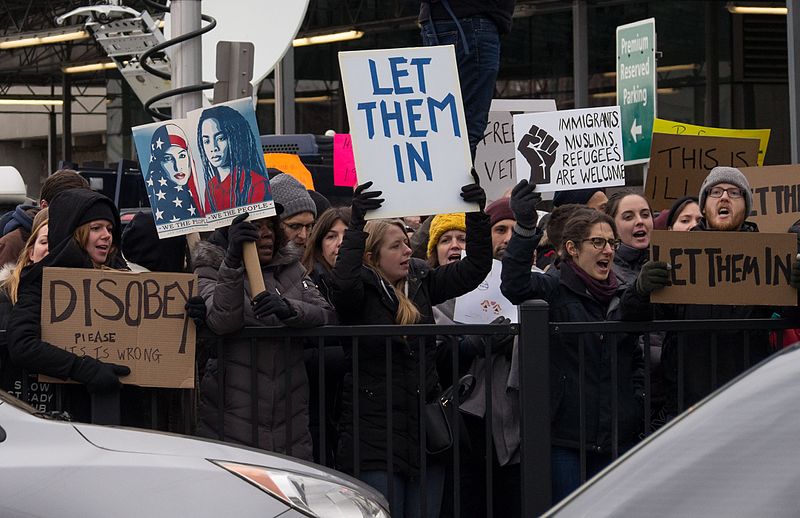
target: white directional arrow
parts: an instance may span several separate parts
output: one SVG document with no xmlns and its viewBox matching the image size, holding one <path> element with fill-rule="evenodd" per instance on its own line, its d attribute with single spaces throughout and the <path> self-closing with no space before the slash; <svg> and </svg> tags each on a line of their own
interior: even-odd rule
<svg viewBox="0 0 800 518">
<path fill-rule="evenodd" d="M 637 137 L 641 135 L 642 135 L 643 131 L 642 126 L 637 124 L 637 120 L 635 118 L 634 120 L 630 130 L 631 134 L 632 137 L 635 143 L 637 142 Z"/>
</svg>

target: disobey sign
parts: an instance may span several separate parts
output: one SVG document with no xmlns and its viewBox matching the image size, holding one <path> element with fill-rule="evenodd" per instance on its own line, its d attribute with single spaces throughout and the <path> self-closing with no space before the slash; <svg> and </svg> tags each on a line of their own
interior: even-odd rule
<svg viewBox="0 0 800 518">
<path fill-rule="evenodd" d="M 67 268 L 45 268 L 43 274 L 41 319 L 43 340 L 81 356 L 85 355 L 106 362 L 128 365 L 132 374 L 121 379 L 123 383 L 149 387 L 194 388 L 195 344 L 195 326 L 184 310 L 186 302 L 197 290 L 197 280 L 193 274 L 165 273 L 139 273 Z"/>
</svg>

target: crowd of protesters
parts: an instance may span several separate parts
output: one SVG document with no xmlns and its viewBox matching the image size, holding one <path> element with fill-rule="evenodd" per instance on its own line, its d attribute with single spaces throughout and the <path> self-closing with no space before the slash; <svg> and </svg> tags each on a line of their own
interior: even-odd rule
<svg viewBox="0 0 800 518">
<path fill-rule="evenodd" d="M 627 190 L 597 197 L 599 191 L 577 192 L 539 221 L 540 195 L 524 179 L 505 197 L 485 207 L 485 194 L 478 182 L 462 186 L 461 197 L 479 210 L 426 218 L 426 261 L 414 257 L 406 221 L 371 219 L 368 214 L 382 205 L 381 193 L 364 184 L 355 189 L 351 207 L 316 208 L 327 204 L 288 174 L 275 174 L 270 182 L 277 215 L 250 221 L 242 215 L 190 247 L 185 237 L 159 240 L 150 213 L 137 214 L 122 233 L 118 209 L 74 171 L 62 170 L 48 177 L 40 204 L 14 210 L 0 243 L 0 250 L 18 250 L 16 259 L 3 266 L 0 288 L 0 323 L 7 331 L 0 347 L 2 388 L 19 396 L 24 377 L 40 374 L 79 383 L 63 386 L 60 408 L 79 420 L 90 419 L 89 395 L 122 391 L 123 422 L 140 425 L 143 419 L 137 387 L 122 386 L 130 368 L 64 350 L 41 339 L 42 274 L 45 267 L 191 272 L 198 276 L 200 295 L 189 300 L 186 313 L 224 341 L 198 352 L 199 392 L 196 434 L 319 461 L 319 438 L 326 436 L 326 458 L 390 496 L 398 517 L 418 513 L 423 485 L 428 516 L 452 515 L 452 451 L 429 453 L 422 480 L 420 422 L 424 415 L 421 400 L 432 402 L 452 382 L 469 385 L 460 404 L 461 516 L 481 516 L 485 511 L 485 463 L 492 463 L 495 514 L 518 516 L 520 456 L 518 342 L 514 335 L 444 335 L 421 340 L 404 337 L 368 337 L 361 339 L 355 368 L 353 340 L 332 338 L 325 343 L 325 399 L 319 401 L 319 351 L 282 339 L 259 339 L 255 349 L 249 339 L 223 338 L 247 327 L 283 326 L 457 324 L 454 299 L 476 289 L 492 269 L 492 261 L 502 261 L 502 292 L 514 304 L 538 298 L 548 301 L 551 321 L 602 322 L 611 320 L 753 318 L 796 314 L 796 308 L 650 303 L 650 294 L 669 284 L 669 265 L 649 259 L 650 234 L 656 226 L 676 231 L 757 232 L 756 225 L 746 220 L 753 200 L 748 182 L 738 169 L 719 167 L 710 172 L 697 196 L 682 198 L 668 211 L 655 215 L 643 195 Z M 622 453 L 644 436 L 644 354 L 650 353 L 653 427 L 659 426 L 772 351 L 767 332 L 719 332 L 714 376 L 708 333 L 686 333 L 687 346 L 679 353 L 677 333 L 612 336 L 596 333 L 554 335 L 550 341 L 550 368 L 553 501 L 558 501 L 581 484 L 581 445 L 585 450 L 585 475 L 592 476 L 612 461 L 612 448 Z M 254 242 L 266 290 L 253 295 L 242 263 L 245 244 Z M 579 370 L 586 369 L 583 401 L 585 429 L 580 431 Z M 800 264 L 792 265 L 791 285 L 800 286 Z M 316 422 L 319 405 L 325 405 L 328 422 Z M 612 384 L 609 360 L 616 357 L 617 382 Z M 39 390 L 26 396 L 36 402 L 49 399 Z M 612 420 L 616 418 L 617 444 L 612 444 Z M 579 362 L 580 341 L 585 355 L 583 367 Z M 392 407 L 387 411 L 387 391 L 391 391 Z M 492 323 L 509 324 L 501 316 Z M 257 393 L 250 385 L 257 376 Z"/>
</svg>

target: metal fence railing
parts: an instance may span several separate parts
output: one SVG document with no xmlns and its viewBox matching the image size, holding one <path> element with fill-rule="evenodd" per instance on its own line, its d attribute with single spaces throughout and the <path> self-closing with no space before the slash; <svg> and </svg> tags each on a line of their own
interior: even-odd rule
<svg viewBox="0 0 800 518">
<path fill-rule="evenodd" d="M 219 414 L 217 429 L 221 438 L 225 437 L 227 405 L 231 404 L 231 394 L 225 393 L 225 378 L 230 357 L 226 347 L 235 341 L 247 348 L 251 365 L 257 365 L 266 347 L 275 347 L 286 363 L 300 350 L 305 354 L 311 388 L 314 458 L 318 463 L 337 467 L 342 459 L 335 459 L 336 428 L 328 425 L 340 418 L 332 376 L 349 375 L 356 395 L 365 381 L 358 361 L 373 344 L 364 344 L 365 339 L 380 337 L 386 384 L 383 405 L 390 410 L 399 396 L 392 391 L 393 377 L 398 375 L 393 362 L 393 337 L 405 337 L 406 344 L 416 342 L 420 350 L 430 347 L 436 337 L 467 335 L 516 335 L 519 373 L 520 475 L 522 489 L 519 504 L 520 516 L 540 515 L 551 506 L 551 451 L 550 350 L 553 337 L 578 335 L 577 357 L 583 363 L 587 345 L 581 336 L 603 333 L 611 337 L 610 381 L 615 385 L 619 375 L 616 362 L 616 336 L 641 335 L 644 352 L 642 437 L 651 431 L 651 370 L 649 333 L 666 332 L 677 336 L 680 357 L 685 344 L 685 333 L 706 333 L 711 351 L 711 365 L 708 375 L 713 387 L 725 383 L 715 374 L 717 363 L 727 352 L 716 342 L 717 333 L 742 332 L 748 338 L 748 331 L 780 331 L 797 325 L 782 319 L 630 322 L 549 322 L 549 306 L 544 301 L 529 301 L 519 306 L 519 323 L 508 325 L 333 326 L 302 330 L 287 328 L 247 328 L 234 335 L 218 336 L 205 332 L 199 333 L 198 366 L 201 374 L 209 357 L 217 361 Z M 492 488 L 495 466 L 492 457 L 492 387 L 496 383 L 489 368 L 483 396 L 486 410 L 483 435 L 485 453 L 483 479 L 486 495 L 485 510 L 463 509 L 462 474 L 466 453 L 461 449 L 463 431 L 460 426 L 452 426 L 454 445 L 445 456 L 435 460 L 445 464 L 449 487 L 445 497 L 449 516 L 497 516 Z M 195 433 L 197 391 L 169 391 L 173 396 L 164 399 L 164 390 L 153 389 L 147 393 L 151 421 L 144 426 L 190 434 Z M 93 421 L 105 424 L 118 423 L 120 418 L 120 395 L 93 397 Z M 258 425 L 260 413 L 265 410 L 255 397 L 249 401 L 250 440 L 244 442 L 257 446 L 264 432 Z M 433 459 L 425 453 L 426 421 L 423 417 L 419 426 L 419 478 L 424 481 Z M 463 372 L 463 363 L 457 346 L 445 360 L 450 366 L 450 378 L 440 380 L 442 386 L 455 385 Z M 394 465 L 393 411 L 386 412 L 386 466 L 391 473 Z M 580 437 L 585 435 L 585 364 L 579 363 Z M 611 404 L 612 459 L 620 455 L 617 424 L 619 408 L 614 395 Z M 352 412 L 352 442 L 360 444 L 359 397 L 349 402 Z M 253 368 L 246 382 L 251 394 L 258 394 L 262 376 Z M 289 424 L 284 430 L 287 449 L 277 448 L 280 453 L 292 454 L 291 445 L 298 431 Z M 420 354 L 415 375 L 423 388 L 428 358 Z M 351 474 L 359 477 L 359 450 L 356 446 L 350 460 Z M 296 383 L 288 372 L 282 379 L 284 394 L 291 394 Z M 586 441 L 580 440 L 582 481 L 586 478 Z M 679 361 L 677 399 L 683 408 L 682 378 L 683 366 Z M 426 489 L 422 484 L 420 501 L 421 515 L 425 516 Z M 292 417 L 294 410 L 289 396 L 281 413 Z M 744 363 L 751 363 L 748 339 L 744 338 Z M 428 402 L 422 389 L 417 396 L 420 409 Z M 460 405 L 460 394 L 455 390 L 452 403 L 455 409 Z M 336 372 L 331 372 L 331 358 L 337 359 Z M 484 354 L 491 355 L 491 347 L 487 342 Z M 781 346 L 781 334 L 777 332 L 777 347 Z M 167 411 L 159 407 L 165 403 L 171 405 Z M 22 388 L 23 400 L 30 393 Z M 390 478 L 390 504 L 393 495 Z"/>
</svg>

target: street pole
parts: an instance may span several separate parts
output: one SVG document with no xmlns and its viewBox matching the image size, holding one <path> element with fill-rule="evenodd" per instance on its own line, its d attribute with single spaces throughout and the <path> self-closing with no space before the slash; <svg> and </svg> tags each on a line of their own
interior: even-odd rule
<svg viewBox="0 0 800 518">
<path fill-rule="evenodd" d="M 201 38 L 198 36 L 176 45 L 171 56 L 171 74 L 172 88 L 177 88 L 200 84 L 202 80 L 202 55 Z M 201 0 L 172 0 L 170 9 L 172 30 L 171 37 L 176 37 L 200 29 L 201 25 Z M 187 112 L 202 107 L 202 92 L 194 92 L 175 96 L 172 102 L 172 118 L 182 118 L 186 116 Z"/>
<path fill-rule="evenodd" d="M 800 0 L 787 0 L 786 4 L 788 8 L 787 25 L 788 69 L 790 111 L 790 130 L 791 160 L 794 165 L 800 162 L 800 123 L 798 117 L 800 90 L 800 51 L 797 47 L 800 42 Z"/>
<path fill-rule="evenodd" d="M 585 108 L 589 106 L 588 89 L 588 11 L 586 0 L 573 0 L 572 14 L 573 56 L 574 100 L 574 108 Z"/>
</svg>

